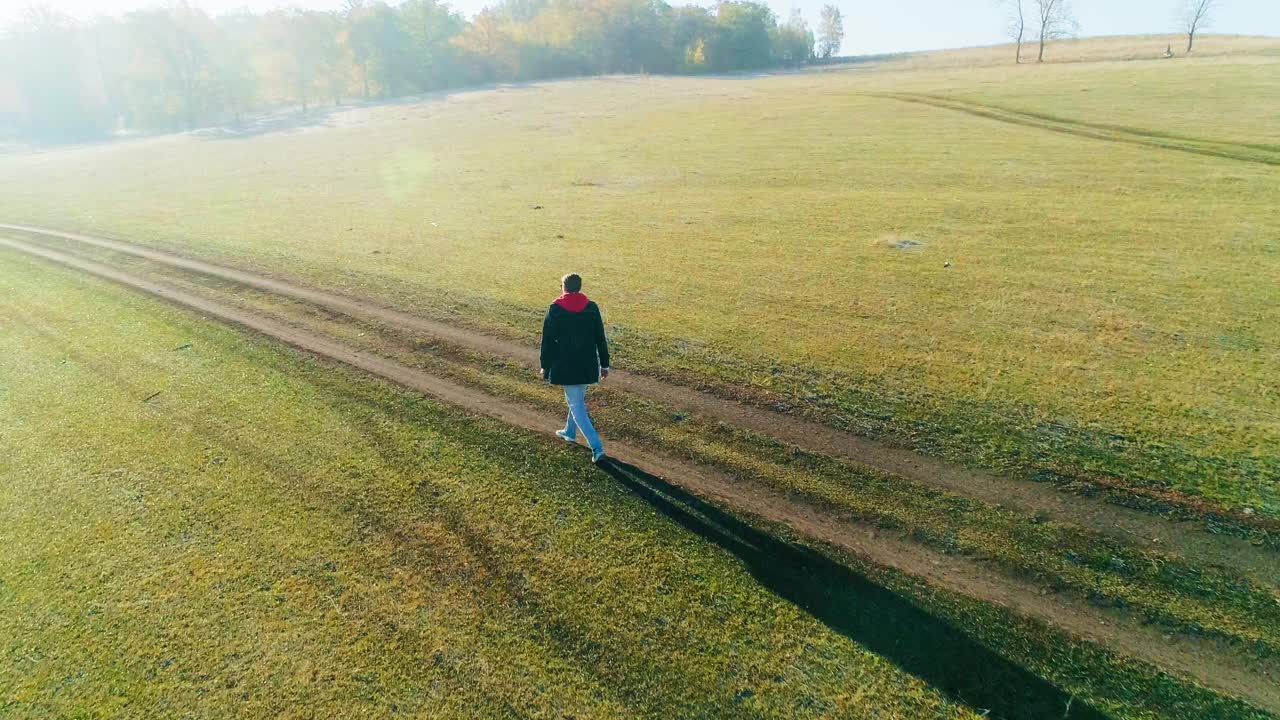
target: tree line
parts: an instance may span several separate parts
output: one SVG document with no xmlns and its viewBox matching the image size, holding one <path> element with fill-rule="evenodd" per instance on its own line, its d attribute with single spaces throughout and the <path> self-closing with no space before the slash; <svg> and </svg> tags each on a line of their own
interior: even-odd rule
<svg viewBox="0 0 1280 720">
<path fill-rule="evenodd" d="M 504 0 L 469 20 L 439 0 L 405 0 L 396 4 L 372 0 L 350 0 L 341 12 L 294 10 L 210 16 L 187 1 L 82 23 L 46 8 L 32 7 L 3 33 L 0 66 L 8 68 L 10 88 L 0 87 L 0 133 L 50 140 L 83 139 L 125 130 L 170 130 L 239 122 L 247 113 L 293 104 L 306 111 L 320 104 L 341 104 L 352 99 L 388 98 L 468 85 L 619 73 L 696 74 L 797 66 L 836 55 L 843 39 L 842 17 L 836 6 L 824 7 L 816 36 L 797 10 L 781 22 L 765 4 L 751 0 L 724 0 L 713 8 L 669 5 L 661 0 Z"/>
</svg>

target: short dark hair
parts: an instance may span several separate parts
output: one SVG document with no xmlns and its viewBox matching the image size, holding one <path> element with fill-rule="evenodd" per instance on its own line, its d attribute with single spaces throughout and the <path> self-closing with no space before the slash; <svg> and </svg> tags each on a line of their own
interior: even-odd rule
<svg viewBox="0 0 1280 720">
<path fill-rule="evenodd" d="M 570 273 L 562 277 L 562 286 L 566 292 L 579 292 L 582 287 L 582 278 L 576 273 Z"/>
</svg>

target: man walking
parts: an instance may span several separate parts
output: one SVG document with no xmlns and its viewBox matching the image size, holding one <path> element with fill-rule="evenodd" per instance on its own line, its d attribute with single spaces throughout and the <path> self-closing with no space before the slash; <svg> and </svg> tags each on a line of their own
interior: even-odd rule
<svg viewBox="0 0 1280 720">
<path fill-rule="evenodd" d="M 568 274 L 562 278 L 562 293 L 549 308 L 544 321 L 541 344 L 541 376 L 550 383 L 564 387 L 568 411 L 566 426 L 555 434 L 568 442 L 576 442 L 579 429 L 592 451 L 592 462 L 599 463 L 605 456 L 603 445 L 589 417 L 585 401 L 587 386 L 609 376 L 609 355 L 600 308 L 581 292 L 582 280 L 578 274 Z"/>
</svg>

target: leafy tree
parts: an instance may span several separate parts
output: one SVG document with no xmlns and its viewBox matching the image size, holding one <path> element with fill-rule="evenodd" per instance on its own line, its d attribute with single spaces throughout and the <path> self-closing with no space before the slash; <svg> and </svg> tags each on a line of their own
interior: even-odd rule
<svg viewBox="0 0 1280 720">
<path fill-rule="evenodd" d="M 346 69 L 343 64 L 344 50 L 339 44 L 340 25 L 337 17 L 327 12 L 292 10 L 271 14 L 271 36 L 277 47 L 278 69 L 294 101 L 300 105 L 304 113 L 309 111 L 312 99 L 320 92 L 334 94 L 335 89 L 342 86 Z"/>
<path fill-rule="evenodd" d="M 527 79 L 604 72 L 601 48 L 605 31 L 605 20 L 592 4 L 584 0 L 556 0 L 548 3 L 523 3 L 505 6 L 505 27 L 519 59 L 517 77 Z M 513 19 L 528 15 L 527 21 Z"/>
<path fill-rule="evenodd" d="M 408 57 L 412 59 L 405 72 L 417 90 L 427 90 L 453 84 L 453 65 L 456 54 L 452 39 L 461 33 L 467 23 L 462 16 L 435 0 L 409 0 L 398 8 L 401 24 L 410 41 Z"/>
<path fill-rule="evenodd" d="M 788 66 L 800 65 L 809 61 L 813 57 L 815 41 L 814 36 L 798 9 L 794 9 L 787 22 L 772 29 L 773 59 L 775 63 Z"/>
<path fill-rule="evenodd" d="M 777 25 L 772 11 L 766 5 L 748 0 L 726 0 L 717 6 L 715 20 L 715 29 L 706 40 L 705 52 L 708 68 L 715 71 L 732 71 L 768 67 L 772 58 L 771 30 Z"/>
<path fill-rule="evenodd" d="M 364 98 L 369 99 L 371 85 L 376 86 L 382 97 L 401 95 L 411 90 L 414 58 L 413 39 L 405 27 L 401 14 L 383 2 L 370 3 L 356 2 L 349 5 L 346 15 L 344 31 L 340 32 L 340 40 L 347 47 L 361 82 Z"/>
<path fill-rule="evenodd" d="M 128 26 L 120 18 L 100 17 L 93 21 L 84 34 L 89 61 L 83 69 L 86 76 L 86 82 L 96 87 L 101 95 L 103 127 L 121 128 L 137 126 L 132 111 L 130 97 L 130 52 Z"/>
<path fill-rule="evenodd" d="M 551 7 L 551 0 L 501 0 L 495 12 L 504 22 L 513 25 L 520 25 L 529 23 L 545 10 Z"/>
<path fill-rule="evenodd" d="M 508 30 L 500 12 L 492 9 L 486 9 L 477 15 L 463 32 L 454 39 L 454 44 L 465 53 L 468 79 L 473 82 L 486 82 L 517 77 L 520 55 L 516 41 Z"/>
<path fill-rule="evenodd" d="M 817 46 L 817 55 L 824 60 L 829 59 L 840 50 L 843 41 L 844 31 L 841 11 L 835 5 L 827 4 L 822 8 L 818 31 Z"/>
<path fill-rule="evenodd" d="M 245 112 L 252 106 L 258 94 L 258 78 L 253 59 L 257 28 L 257 18 L 247 12 L 222 18 L 217 22 L 220 34 L 211 54 L 212 89 L 216 92 L 224 107 L 233 117 L 235 124 L 239 125 Z"/>
<path fill-rule="evenodd" d="M 216 85 L 210 48 L 211 42 L 217 35 L 217 27 L 204 12 L 183 1 L 166 7 L 135 11 L 126 16 L 132 53 L 130 75 L 135 113 L 144 120 L 161 126 L 177 124 L 191 129 L 206 116 L 216 96 Z"/>
<path fill-rule="evenodd" d="M 708 10 L 702 7 L 690 5 L 674 8 L 671 23 L 671 45 L 673 52 L 673 60 L 680 71 L 687 72 L 697 72 L 706 68 L 705 41 L 715 30 L 715 20 Z"/>
<path fill-rule="evenodd" d="M 602 30 L 599 42 L 601 61 L 599 65 L 603 72 L 671 72 L 675 67 L 671 38 L 671 7 L 659 0 L 587 0 L 596 8 Z"/>
<path fill-rule="evenodd" d="M 670 6 L 660 0 L 560 0 L 551 8 L 558 17 L 568 19 L 571 38 L 567 43 L 582 59 L 585 71 L 595 73 L 672 72 L 678 65 L 672 45 L 671 27 L 673 18 Z M 561 39 L 567 33 L 559 32 Z"/>
</svg>

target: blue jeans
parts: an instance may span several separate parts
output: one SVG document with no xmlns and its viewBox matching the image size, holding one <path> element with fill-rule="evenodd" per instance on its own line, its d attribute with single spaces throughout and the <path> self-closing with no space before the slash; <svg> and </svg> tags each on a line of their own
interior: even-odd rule
<svg viewBox="0 0 1280 720">
<path fill-rule="evenodd" d="M 564 432 L 569 439 L 576 439 L 578 430 L 582 431 L 583 436 L 590 448 L 594 451 L 600 451 L 603 446 L 600 438 L 596 431 L 588 414 L 585 401 L 588 385 L 565 385 L 564 391 L 569 411 Z"/>
</svg>

